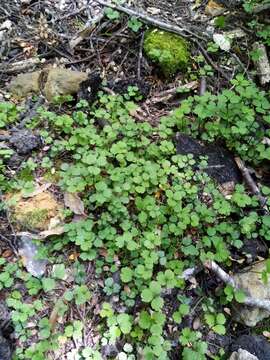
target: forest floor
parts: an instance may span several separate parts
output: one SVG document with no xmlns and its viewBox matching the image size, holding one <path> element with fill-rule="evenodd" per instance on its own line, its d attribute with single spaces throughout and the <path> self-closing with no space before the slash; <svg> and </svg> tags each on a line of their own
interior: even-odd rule
<svg viewBox="0 0 270 360">
<path fill-rule="evenodd" d="M 109 359 L 129 360 L 136 359 L 228 359 L 241 348 L 254 355 L 256 359 L 269 359 L 270 267 L 269 252 L 270 228 L 269 201 L 270 187 L 270 68 L 268 59 L 270 44 L 269 2 L 151 0 L 105 1 L 6 0 L 0 7 L 0 331 L 0 360 L 21 359 L 41 360 L 46 359 L 88 360 Z M 165 34 L 164 41 L 149 51 L 146 44 L 151 32 Z M 171 68 L 182 44 L 187 61 Z"/>
</svg>

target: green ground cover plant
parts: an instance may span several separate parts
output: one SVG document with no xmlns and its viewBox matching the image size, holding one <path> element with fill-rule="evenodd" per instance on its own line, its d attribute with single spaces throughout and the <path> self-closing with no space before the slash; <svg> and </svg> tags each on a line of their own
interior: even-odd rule
<svg viewBox="0 0 270 360">
<path fill-rule="evenodd" d="M 208 94 L 188 98 L 172 116 L 163 119 L 158 127 L 153 127 L 148 123 L 137 123 L 131 116 L 137 105 L 121 96 L 100 94 L 95 104 L 90 107 L 85 101 L 78 103 L 76 111 L 68 114 L 61 114 L 40 109 L 38 123 L 43 122 L 43 137 L 51 149 L 43 163 L 44 171 L 48 171 L 48 164 L 53 164 L 58 174 L 60 191 L 78 192 L 83 200 L 87 217 L 77 222 L 70 222 L 70 212 L 67 216 L 64 236 L 51 237 L 46 243 L 49 261 L 57 263 L 51 276 L 45 277 L 40 281 L 22 272 L 16 274 L 25 284 L 27 294 L 34 295 L 41 294 L 49 296 L 64 279 L 65 269 L 63 250 L 68 247 L 75 247 L 79 255 L 75 283 L 63 294 L 62 309 L 63 315 L 71 305 L 84 306 L 95 294 L 85 285 L 84 264 L 90 261 L 95 265 L 96 277 L 104 280 L 103 294 L 104 298 L 99 316 L 100 341 L 95 348 L 79 348 L 78 359 L 100 359 L 102 345 L 118 342 L 122 347 L 120 359 L 133 359 L 143 354 L 144 359 L 170 359 L 170 351 L 180 351 L 179 357 L 187 360 L 206 359 L 207 345 L 202 332 L 190 330 L 185 324 L 185 320 L 192 308 L 192 299 L 183 295 L 187 284 L 182 275 L 184 270 L 207 260 L 213 260 L 226 266 L 231 265 L 230 252 L 240 250 L 245 238 L 269 240 L 270 221 L 269 215 L 256 213 L 260 203 L 256 197 L 248 193 L 242 185 L 237 185 L 231 197 L 225 197 L 211 178 L 204 172 L 207 162 L 203 159 L 196 162 L 192 155 L 177 155 L 174 139 L 176 131 L 182 130 L 206 141 L 222 140 L 226 145 L 245 160 L 259 162 L 269 158 L 268 152 L 261 142 L 265 133 L 262 129 L 264 122 L 270 124 L 268 112 L 270 105 L 265 93 L 260 91 L 251 83 L 240 76 L 232 81 L 233 89 L 223 91 L 219 96 Z M 36 343 L 24 349 L 17 348 L 15 359 L 45 359 L 47 352 L 57 347 L 59 337 L 81 338 L 83 324 L 78 320 L 52 332 L 47 317 L 43 315 L 38 324 L 40 337 Z M 27 339 L 26 321 L 41 310 L 45 300 L 37 300 L 31 304 L 23 303 L 20 290 L 15 290 L 6 301 L 14 311 L 12 317 L 18 338 Z M 222 306 L 217 301 L 211 310 L 206 306 L 202 320 L 206 333 L 210 329 L 219 334 L 226 334 L 226 318 L 222 311 Z M 226 288 L 223 302 L 242 301 L 242 296 Z M 174 291 L 177 307 L 171 312 L 167 294 Z M 0 265 L 5 278 L 9 278 L 11 271 L 2 259 Z M 120 312 L 110 298 L 115 295 L 119 296 Z"/>
</svg>

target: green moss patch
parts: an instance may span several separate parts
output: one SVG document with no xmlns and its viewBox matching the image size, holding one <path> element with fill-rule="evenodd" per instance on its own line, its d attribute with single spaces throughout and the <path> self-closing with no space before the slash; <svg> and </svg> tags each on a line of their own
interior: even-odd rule
<svg viewBox="0 0 270 360">
<path fill-rule="evenodd" d="M 144 44 L 144 50 L 148 58 L 159 65 L 163 73 L 167 77 L 172 77 L 177 71 L 182 70 L 186 68 L 189 61 L 190 54 L 188 48 L 188 43 L 181 37 L 175 34 L 155 29 L 148 32 L 145 37 Z"/>
</svg>

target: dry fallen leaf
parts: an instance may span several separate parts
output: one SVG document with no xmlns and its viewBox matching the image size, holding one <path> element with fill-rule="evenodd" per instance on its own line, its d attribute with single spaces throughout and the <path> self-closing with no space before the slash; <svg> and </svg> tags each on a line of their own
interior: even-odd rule
<svg viewBox="0 0 270 360">
<path fill-rule="evenodd" d="M 264 336 L 269 339 L 270 337 L 270 332 L 268 331 L 263 331 L 262 335 L 263 333 L 263 337 Z"/>
<path fill-rule="evenodd" d="M 216 2 L 212 0 L 210 0 L 207 5 L 205 9 L 205 13 L 210 16 L 218 16 L 222 14 L 225 10 L 223 6 Z"/>
<path fill-rule="evenodd" d="M 196 317 L 194 320 L 192 325 L 193 329 L 194 330 L 198 330 L 200 328 L 201 324 L 200 318 Z"/>
<path fill-rule="evenodd" d="M 8 249 L 2 252 L 4 253 L 1 253 L 1 257 L 6 258 L 7 258 L 13 255 L 13 254 L 12 250 Z"/>
<path fill-rule="evenodd" d="M 74 214 L 79 215 L 83 215 L 84 213 L 84 205 L 77 193 L 64 192 L 64 200 L 65 206 L 69 208 Z"/>
<path fill-rule="evenodd" d="M 76 261 L 80 255 L 79 253 L 74 253 L 70 254 L 68 258 L 69 258 L 70 261 Z"/>
</svg>

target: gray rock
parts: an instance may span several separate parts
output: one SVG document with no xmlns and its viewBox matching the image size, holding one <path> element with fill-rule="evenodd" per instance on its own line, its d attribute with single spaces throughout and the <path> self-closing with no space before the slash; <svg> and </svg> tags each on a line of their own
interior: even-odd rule
<svg viewBox="0 0 270 360">
<path fill-rule="evenodd" d="M 35 277 L 40 278 L 44 274 L 46 270 L 47 260 L 45 259 L 41 259 L 37 258 L 39 248 L 38 247 L 33 241 L 31 237 L 24 235 L 25 236 L 21 236 L 19 248 L 19 252 L 20 256 L 24 259 L 24 264 L 28 272 Z"/>
<path fill-rule="evenodd" d="M 244 335 L 242 335 L 234 341 L 234 342 L 231 346 L 231 351 L 239 352 L 239 348 L 240 349 L 248 351 L 248 353 L 252 354 L 256 359 L 261 360 L 269 360 L 270 358 L 270 345 L 268 341 L 262 336 Z"/>
<path fill-rule="evenodd" d="M 270 277 L 266 285 L 261 278 L 262 271 L 266 270 L 266 266 L 264 261 L 263 261 L 256 264 L 240 273 L 234 275 L 234 279 L 238 287 L 242 289 L 250 296 L 254 298 L 268 300 L 270 299 Z M 270 316 L 270 312 L 258 308 L 245 306 L 240 304 L 236 304 L 233 314 L 233 319 L 250 327 L 254 327 L 257 323 L 266 318 Z"/>
<path fill-rule="evenodd" d="M 41 145 L 42 144 L 40 136 L 35 135 L 32 131 L 25 129 L 21 129 L 23 130 L 14 131 L 9 140 L 9 142 L 16 150 L 19 155 L 26 155 L 30 153 L 34 150 L 38 149 Z"/>
<path fill-rule="evenodd" d="M 240 349 L 236 352 L 233 352 L 229 359 L 230 360 L 260 360 L 257 357 L 251 354 L 247 351 L 242 349 Z"/>
</svg>

